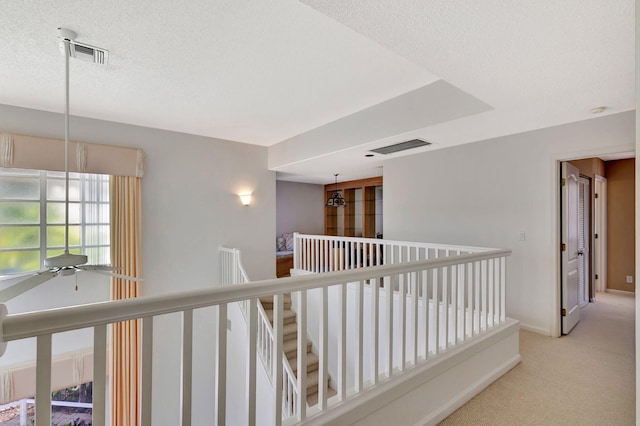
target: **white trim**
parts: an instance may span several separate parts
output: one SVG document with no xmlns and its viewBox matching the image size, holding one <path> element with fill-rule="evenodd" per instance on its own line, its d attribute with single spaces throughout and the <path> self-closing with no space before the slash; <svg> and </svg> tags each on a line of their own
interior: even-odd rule
<svg viewBox="0 0 640 426">
<path fill-rule="evenodd" d="M 552 336 L 552 334 L 550 330 L 527 324 L 523 323 L 520 323 L 520 329 L 532 332 L 546 336 Z"/>
</svg>

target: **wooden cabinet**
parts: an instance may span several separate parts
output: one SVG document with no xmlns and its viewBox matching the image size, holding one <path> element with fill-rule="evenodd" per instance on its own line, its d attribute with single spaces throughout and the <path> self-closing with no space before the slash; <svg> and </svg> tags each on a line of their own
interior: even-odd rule
<svg viewBox="0 0 640 426">
<path fill-rule="evenodd" d="M 346 207 L 331 207 L 325 206 L 325 235 L 376 238 L 376 221 L 380 222 L 378 227 L 381 228 L 382 212 L 376 210 L 376 204 L 381 206 L 381 199 L 376 203 L 376 188 L 381 192 L 382 183 L 382 177 L 375 177 L 366 179 L 342 182 L 325 185 L 325 202 L 335 190 L 341 191 L 346 203 Z"/>
</svg>

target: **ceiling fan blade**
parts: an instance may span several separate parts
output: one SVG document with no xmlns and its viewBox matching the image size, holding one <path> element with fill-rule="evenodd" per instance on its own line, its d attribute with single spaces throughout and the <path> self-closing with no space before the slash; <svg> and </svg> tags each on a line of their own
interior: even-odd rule
<svg viewBox="0 0 640 426">
<path fill-rule="evenodd" d="M 35 275 L 41 272 L 45 272 L 49 270 L 46 269 L 45 270 L 36 272 L 25 272 L 6 274 L 0 275 L 0 282 L 2 281 L 13 280 L 24 277 L 30 277 Z"/>
<path fill-rule="evenodd" d="M 76 267 L 76 269 L 90 271 L 118 271 L 124 269 L 120 267 L 115 267 L 108 265 L 80 265 Z"/>
<path fill-rule="evenodd" d="M 0 302 L 4 303 L 32 289 L 57 276 L 57 272 L 47 271 L 42 271 L 31 277 L 25 279 L 12 286 L 0 291 Z"/>
<path fill-rule="evenodd" d="M 96 273 L 97 274 L 106 275 L 131 281 L 138 282 L 143 282 L 144 280 L 143 278 L 135 277 L 103 270 L 86 270 L 86 272 Z"/>
</svg>

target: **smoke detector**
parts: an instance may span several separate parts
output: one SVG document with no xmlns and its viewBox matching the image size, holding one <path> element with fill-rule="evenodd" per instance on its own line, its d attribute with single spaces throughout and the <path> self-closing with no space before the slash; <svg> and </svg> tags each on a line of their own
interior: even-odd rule
<svg viewBox="0 0 640 426">
<path fill-rule="evenodd" d="M 90 62 L 101 65 L 106 66 L 108 61 L 108 50 L 75 41 L 77 35 L 74 31 L 64 28 L 59 28 L 60 49 L 63 54 L 67 54 L 72 58 L 80 59 L 84 61 Z M 65 40 L 69 40 L 69 48 L 67 52 L 65 52 Z"/>
</svg>

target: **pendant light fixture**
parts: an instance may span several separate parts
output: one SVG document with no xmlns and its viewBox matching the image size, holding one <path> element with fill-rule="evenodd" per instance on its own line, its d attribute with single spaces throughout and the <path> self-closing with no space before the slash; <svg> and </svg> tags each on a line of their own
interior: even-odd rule
<svg viewBox="0 0 640 426">
<path fill-rule="evenodd" d="M 334 174 L 335 178 L 335 187 L 334 191 L 330 197 L 328 199 L 326 205 L 328 207 L 345 207 L 346 205 L 345 199 L 343 197 L 340 191 L 338 191 L 337 186 L 337 180 L 338 174 Z"/>
</svg>

